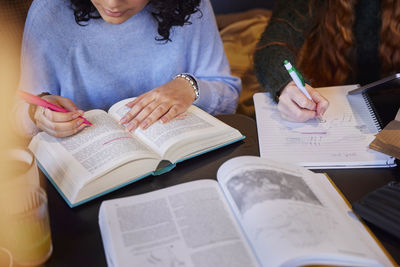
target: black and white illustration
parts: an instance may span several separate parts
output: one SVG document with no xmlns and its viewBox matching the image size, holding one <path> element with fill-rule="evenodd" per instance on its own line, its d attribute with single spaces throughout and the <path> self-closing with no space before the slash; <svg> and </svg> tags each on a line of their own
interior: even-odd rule
<svg viewBox="0 0 400 267">
<path fill-rule="evenodd" d="M 243 214 L 255 205 L 268 200 L 272 200 L 285 199 L 304 202 L 312 204 L 321 205 L 321 203 L 305 182 L 299 177 L 284 173 L 280 173 L 273 170 L 259 169 L 252 169 L 250 170 L 245 170 L 232 177 L 227 183 L 227 188 L 240 211 Z"/>
</svg>

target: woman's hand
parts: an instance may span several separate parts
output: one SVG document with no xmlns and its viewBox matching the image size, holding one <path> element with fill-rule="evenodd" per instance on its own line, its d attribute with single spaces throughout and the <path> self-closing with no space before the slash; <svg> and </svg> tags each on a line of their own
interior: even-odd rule
<svg viewBox="0 0 400 267">
<path fill-rule="evenodd" d="M 127 130 L 130 131 L 134 130 L 139 127 L 145 129 L 158 120 L 161 120 L 162 123 L 166 123 L 178 115 L 186 111 L 191 105 L 195 99 L 196 95 L 190 83 L 186 80 L 182 78 L 176 78 L 167 83 L 160 86 L 138 97 L 126 105 L 132 109 L 120 120 L 120 124 L 126 124 Z"/>
<path fill-rule="evenodd" d="M 282 91 L 279 97 L 278 108 L 283 119 L 290 121 L 297 122 L 303 122 L 323 115 L 327 109 L 329 105 L 329 101 L 320 94 L 312 87 L 306 84 L 306 89 L 309 93 L 312 99 L 310 100 L 298 89 L 294 82 L 290 82 Z"/>
<path fill-rule="evenodd" d="M 70 136 L 82 130 L 86 126 L 87 125 L 83 123 L 83 119 L 78 117 L 83 115 L 83 111 L 78 109 L 71 99 L 55 95 L 48 95 L 41 97 L 51 103 L 72 111 L 67 113 L 53 111 L 44 107 L 38 106 L 34 115 L 35 122 L 38 128 L 44 131 L 50 135 L 57 137 L 65 137 Z"/>
</svg>

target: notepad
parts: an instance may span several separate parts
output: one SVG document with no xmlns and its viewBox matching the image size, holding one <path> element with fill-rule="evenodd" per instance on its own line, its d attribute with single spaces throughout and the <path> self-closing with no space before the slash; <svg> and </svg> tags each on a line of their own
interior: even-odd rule
<svg viewBox="0 0 400 267">
<path fill-rule="evenodd" d="M 254 97 L 260 153 L 261 157 L 273 159 L 296 164 L 312 169 L 390 167 L 395 166 L 394 158 L 368 148 L 369 143 L 374 139 L 374 135 L 380 131 L 380 125 L 366 96 L 362 94 L 347 95 L 348 91 L 356 89 L 359 85 L 350 85 L 346 86 L 317 88 L 319 92 L 329 100 L 330 105 L 323 117 L 324 121 L 310 120 L 304 123 L 296 123 L 283 120 L 280 116 L 277 106 L 268 93 L 256 93 Z"/>
</svg>

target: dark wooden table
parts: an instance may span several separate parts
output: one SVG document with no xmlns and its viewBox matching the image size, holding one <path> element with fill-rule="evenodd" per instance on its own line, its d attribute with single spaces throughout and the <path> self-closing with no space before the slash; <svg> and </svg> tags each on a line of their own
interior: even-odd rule
<svg viewBox="0 0 400 267">
<path fill-rule="evenodd" d="M 350 203 L 353 203 L 374 190 L 392 181 L 400 181 L 400 167 L 399 166 L 392 168 L 366 169 L 350 169 L 324 170 L 331 178 L 336 185 L 341 191 Z M 400 240 L 393 236 L 379 229 L 368 223 L 366 223 L 385 248 L 389 252 L 399 266 L 400 264 Z"/>
<path fill-rule="evenodd" d="M 46 262 L 46 266 L 75 266 L 95 267 L 107 266 L 98 223 L 98 213 L 100 205 L 103 200 L 111 199 L 144 193 L 189 181 L 207 178 L 216 179 L 216 174 L 220 165 L 230 158 L 245 155 L 259 155 L 257 131 L 255 120 L 242 115 L 224 115 L 217 118 L 241 131 L 247 137 L 243 141 L 230 145 L 180 163 L 171 171 L 159 176 L 148 177 L 118 190 L 84 204 L 75 208 L 70 208 L 51 184 L 43 176 L 42 183 L 48 193 L 50 218 L 54 250 L 50 259 Z M 398 167 L 389 169 L 360 169 L 330 170 L 326 171 L 339 188 L 351 203 L 359 199 L 367 193 L 387 183 L 400 177 L 400 171 Z M 400 264 L 400 241 L 380 230 L 372 227 L 371 229 L 396 261 Z"/>
</svg>

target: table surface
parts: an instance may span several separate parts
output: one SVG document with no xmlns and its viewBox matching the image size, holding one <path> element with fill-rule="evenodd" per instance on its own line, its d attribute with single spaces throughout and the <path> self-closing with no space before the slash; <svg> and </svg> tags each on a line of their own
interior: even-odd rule
<svg viewBox="0 0 400 267">
<path fill-rule="evenodd" d="M 50 219 L 53 245 L 53 254 L 44 266 L 55 266 L 59 267 L 66 266 L 107 266 L 98 223 L 98 213 L 100 205 L 103 200 L 111 199 L 149 192 L 184 182 L 207 178 L 216 179 L 217 170 L 222 163 L 231 158 L 244 155 L 252 155 L 259 156 L 257 131 L 255 121 L 247 116 L 237 115 L 222 115 L 217 117 L 233 127 L 239 129 L 246 138 L 241 141 L 180 163 L 170 172 L 157 176 L 151 176 L 141 180 L 77 207 L 71 209 L 49 181 L 42 176 L 42 184 L 45 188 L 48 195 Z M 400 179 L 400 167 L 395 168 L 373 169 L 359 169 L 325 170 L 328 174 L 349 201 L 351 203 L 358 200 L 366 194 L 386 184 L 391 181 Z M 394 237 L 373 226 L 369 225 L 373 232 L 396 261 L 400 264 L 400 241 Z"/>
</svg>

